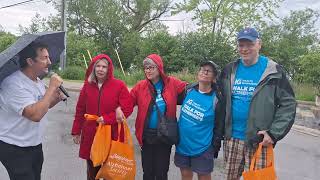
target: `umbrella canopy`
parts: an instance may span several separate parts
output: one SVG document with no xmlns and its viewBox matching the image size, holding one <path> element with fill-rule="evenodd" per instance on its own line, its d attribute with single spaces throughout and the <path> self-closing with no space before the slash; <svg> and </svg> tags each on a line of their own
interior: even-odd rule
<svg viewBox="0 0 320 180">
<path fill-rule="evenodd" d="M 2 80 L 9 75 L 14 72 L 20 69 L 19 60 L 19 53 L 26 47 L 33 42 L 39 42 L 48 45 L 50 58 L 53 64 L 59 62 L 60 56 L 64 49 L 65 49 L 65 45 L 64 40 L 65 32 L 61 31 L 57 31 L 53 32 L 45 32 L 33 34 L 27 34 L 20 37 L 15 43 L 5 50 L 0 54 L 0 85 L 2 81 Z"/>
</svg>

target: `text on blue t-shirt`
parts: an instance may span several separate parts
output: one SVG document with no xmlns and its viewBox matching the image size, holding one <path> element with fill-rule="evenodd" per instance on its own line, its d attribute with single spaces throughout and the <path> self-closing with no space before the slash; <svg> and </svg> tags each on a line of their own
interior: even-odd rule
<svg viewBox="0 0 320 180">
<path fill-rule="evenodd" d="M 179 119 L 178 124 L 180 136 L 180 140 L 179 143 L 176 147 L 176 151 L 180 154 L 187 156 L 194 156 L 200 154 L 205 151 L 210 147 L 214 135 L 213 133 L 215 112 L 214 111 L 214 103 L 216 96 L 215 92 L 209 95 L 209 94 L 200 93 L 197 89 L 192 89 L 186 96 L 182 105 Z"/>
<path fill-rule="evenodd" d="M 266 68 L 268 62 L 267 58 L 263 56 L 259 56 L 257 63 L 253 65 L 249 66 L 245 66 L 241 60 L 239 64 L 236 72 L 234 84 L 232 88 L 232 137 L 238 139 L 245 140 L 245 134 L 247 126 L 247 121 L 249 113 L 249 109 L 251 100 L 256 87 L 258 84 L 262 75 Z"/>
</svg>

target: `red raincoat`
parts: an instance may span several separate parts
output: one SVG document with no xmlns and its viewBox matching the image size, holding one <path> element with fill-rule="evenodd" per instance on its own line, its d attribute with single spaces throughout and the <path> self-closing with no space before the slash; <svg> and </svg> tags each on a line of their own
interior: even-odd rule
<svg viewBox="0 0 320 180">
<path fill-rule="evenodd" d="M 131 91 L 130 93 L 132 98 L 133 104 L 138 106 L 138 111 L 135 125 L 136 131 L 136 136 L 138 141 L 141 146 L 143 145 L 142 141 L 142 137 L 145 124 L 148 114 L 148 108 L 151 102 L 151 92 L 155 92 L 154 88 L 152 84 L 149 80 L 145 79 L 137 83 Z M 166 111 L 165 113 L 167 117 L 172 117 L 172 118 L 176 117 L 176 112 L 177 100 L 178 94 L 182 93 L 185 89 L 186 83 L 175 78 L 170 76 L 166 76 L 164 72 L 163 63 L 161 57 L 155 54 L 152 54 L 147 57 L 151 59 L 157 64 L 162 79 L 164 84 L 164 87 L 162 93 L 163 98 L 166 104 Z"/>
<path fill-rule="evenodd" d="M 92 59 L 91 63 L 86 73 L 85 83 L 81 90 L 77 104 L 75 118 L 73 124 L 72 131 L 72 135 L 81 135 L 81 141 L 80 145 L 79 156 L 84 159 L 90 159 L 90 152 L 92 144 L 96 130 L 97 124 L 95 121 L 86 121 L 84 118 L 84 114 L 91 114 L 101 116 L 103 116 L 105 122 L 112 125 L 112 139 L 117 141 L 118 137 L 118 124 L 116 121 L 115 109 L 120 106 L 126 117 L 128 117 L 133 112 L 133 107 L 129 92 L 125 83 L 122 81 L 114 78 L 113 73 L 113 66 L 112 61 L 108 55 L 100 54 Z M 99 90 L 97 83 L 88 83 L 88 77 L 93 69 L 94 63 L 98 60 L 103 58 L 107 59 L 109 63 L 108 67 L 107 78 Z M 121 128 L 120 139 L 122 142 L 124 137 L 123 128 Z"/>
</svg>

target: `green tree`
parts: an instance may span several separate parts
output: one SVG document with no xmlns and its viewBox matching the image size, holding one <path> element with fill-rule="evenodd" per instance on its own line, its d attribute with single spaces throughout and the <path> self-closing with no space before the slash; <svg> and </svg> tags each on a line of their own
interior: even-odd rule
<svg viewBox="0 0 320 180">
<path fill-rule="evenodd" d="M 117 48 L 121 45 L 122 39 L 130 32 L 136 32 L 141 33 L 148 24 L 158 19 L 169 10 L 169 0 L 100 0 L 96 1 L 82 0 L 77 1 L 69 1 L 68 7 L 69 19 L 71 26 L 76 26 L 79 32 L 99 38 L 103 39 L 108 43 L 110 47 Z"/>
<path fill-rule="evenodd" d="M 129 30 L 132 31 L 139 32 L 143 32 L 148 24 L 157 20 L 166 13 L 169 12 L 170 8 L 169 6 L 170 4 L 170 0 L 120 0 L 123 7 L 125 7 L 126 14 L 130 15 L 129 16 L 130 27 Z"/>
<path fill-rule="evenodd" d="M 97 44 L 93 38 L 91 38 L 84 36 L 79 35 L 73 32 L 69 32 L 67 38 L 68 36 L 67 43 L 67 65 L 70 66 L 78 66 L 85 67 L 85 63 L 84 58 L 85 56 L 86 63 L 89 64 L 91 59 L 89 57 L 87 50 L 89 50 L 90 54 L 93 56 L 98 54 L 101 53 L 103 49 Z"/>
<path fill-rule="evenodd" d="M 213 61 L 222 67 L 228 62 L 234 59 L 236 53 L 233 51 L 233 47 L 226 45 L 222 44 L 218 44 L 215 46 L 213 46 L 214 42 L 210 34 L 208 34 L 193 32 L 185 34 L 179 34 L 175 36 L 171 35 L 165 31 L 160 32 L 156 32 L 150 35 L 142 40 L 139 46 L 139 53 L 135 59 L 135 64 L 141 66 L 141 62 L 147 55 L 152 53 L 156 53 L 163 57 L 165 65 L 165 70 L 169 73 L 176 72 L 184 70 L 190 70 L 192 73 L 197 67 L 198 69 L 200 63 L 206 60 L 211 60 Z"/>
<path fill-rule="evenodd" d="M 226 0 L 186 0 L 175 4 L 173 13 L 175 14 L 181 12 L 193 12 L 193 20 L 195 20 L 200 28 L 198 32 L 194 34 L 190 34 L 186 35 L 185 39 L 181 39 L 187 44 L 185 48 L 188 61 L 190 64 L 198 66 L 199 62 L 206 58 L 214 61 L 221 66 L 223 66 L 232 60 L 236 57 L 235 44 L 236 32 L 245 26 L 254 26 L 258 27 L 265 24 L 266 18 L 272 19 L 275 18 L 275 10 L 283 0 Z M 188 42 L 188 38 L 194 39 Z"/>
<path fill-rule="evenodd" d="M 315 24 L 319 19 L 319 13 L 311 9 L 304 9 L 306 10 L 292 11 L 288 17 L 282 18 L 280 23 L 271 25 L 266 27 L 261 30 L 263 46 L 262 53 L 270 57 L 285 67 L 291 77 L 294 78 L 298 71 L 299 65 L 299 61 L 300 57 L 307 54 L 319 44 L 319 38 Z"/>
<path fill-rule="evenodd" d="M 4 51 L 6 49 L 16 41 L 16 36 L 8 32 L 6 32 L 2 30 L 1 32 L 0 30 L 0 52 Z"/>
<path fill-rule="evenodd" d="M 284 0 L 216 0 L 186 0 L 175 4 L 175 9 L 172 13 L 187 12 L 191 12 L 194 14 L 193 19 L 196 20 L 198 26 L 201 28 L 202 32 L 210 32 L 213 36 L 213 38 L 227 42 L 231 37 L 235 37 L 234 34 L 241 28 L 246 25 L 253 25 L 265 22 L 263 18 L 272 18 L 276 16 L 274 10 L 279 7 L 279 4 Z"/>
<path fill-rule="evenodd" d="M 233 46 L 219 42 L 214 40 L 213 35 L 209 33 L 205 34 L 206 33 L 197 32 L 195 33 L 190 33 L 183 35 L 182 33 L 179 37 L 179 47 L 182 48 L 182 53 L 179 58 L 186 62 L 189 68 L 198 67 L 201 62 L 207 60 L 211 60 L 218 64 L 221 67 L 235 58 L 235 52 Z"/>
<path fill-rule="evenodd" d="M 312 84 L 316 89 L 317 96 L 318 95 L 320 95 L 320 51 L 316 51 L 318 52 L 312 52 L 303 56 L 302 55 L 299 59 L 299 74 L 297 75 L 298 79 L 300 82 L 304 82 Z"/>
<path fill-rule="evenodd" d="M 165 13 L 169 10 L 169 0 L 99 0 L 95 1 L 87 0 L 70 0 L 68 3 L 68 28 L 73 31 L 85 36 L 94 38 L 96 42 L 102 45 L 111 56 L 116 57 L 115 51 L 118 51 L 124 66 L 126 68 L 130 67 L 132 60 L 136 54 L 136 46 L 142 33 L 147 32 L 150 27 L 149 25 L 157 20 Z M 57 9 L 60 9 L 60 5 L 56 2 Z"/>
<path fill-rule="evenodd" d="M 35 13 L 37 14 L 31 19 L 31 23 L 28 27 L 24 27 L 21 25 L 19 25 L 19 29 L 20 33 L 25 34 L 41 32 L 46 31 L 56 31 L 61 30 L 60 20 L 58 16 L 51 15 L 47 18 L 45 18 L 41 17 L 39 13 Z"/>
<path fill-rule="evenodd" d="M 139 46 L 139 54 L 134 58 L 135 63 L 138 67 L 142 67 L 142 60 L 148 55 L 154 53 L 159 54 L 163 59 L 165 66 L 165 71 L 171 72 L 181 68 L 178 66 L 183 67 L 183 64 L 179 64 L 180 60 L 180 59 L 175 58 L 175 54 L 174 53 L 177 49 L 178 42 L 176 38 L 165 31 L 160 31 L 162 32 L 154 32 L 150 34 L 145 38 L 142 41 Z"/>
<path fill-rule="evenodd" d="M 131 65 L 135 63 L 134 61 L 135 57 L 139 54 L 140 51 L 139 46 L 141 45 L 141 41 L 142 41 L 139 33 L 128 33 L 126 34 L 125 34 L 119 50 L 121 52 L 120 55 L 119 55 L 122 62 L 123 67 L 126 69 L 128 69 Z M 117 60 L 114 64 L 118 65 L 118 67 L 120 67 L 118 64 L 118 62 Z"/>
</svg>

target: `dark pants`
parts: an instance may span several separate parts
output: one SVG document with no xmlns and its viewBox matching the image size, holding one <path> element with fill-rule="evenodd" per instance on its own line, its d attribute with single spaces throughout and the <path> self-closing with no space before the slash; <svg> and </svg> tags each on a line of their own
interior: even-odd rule
<svg viewBox="0 0 320 180">
<path fill-rule="evenodd" d="M 171 145 L 163 144 L 148 144 L 144 142 L 141 153 L 142 159 L 143 176 L 143 180 L 167 180 L 168 178 L 167 174 L 169 169 L 170 159 L 171 149 Z"/>
<path fill-rule="evenodd" d="M 95 180 L 95 178 L 97 174 L 101 167 L 102 166 L 93 167 L 93 164 L 91 160 L 87 160 L 87 180 Z"/>
<path fill-rule="evenodd" d="M 10 179 L 11 180 L 40 180 L 41 178 L 41 173 L 43 161 L 43 155 L 42 146 L 41 144 L 36 146 L 28 147 L 19 147 L 14 145 L 8 144 L 2 141 L 0 141 L 0 160 L 6 169 L 9 175 Z"/>
</svg>

